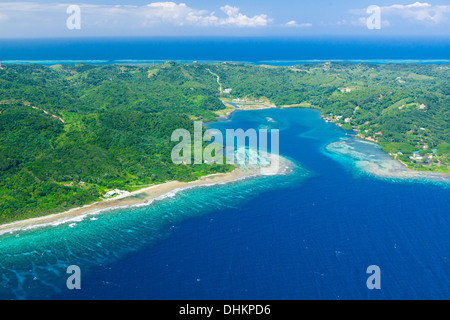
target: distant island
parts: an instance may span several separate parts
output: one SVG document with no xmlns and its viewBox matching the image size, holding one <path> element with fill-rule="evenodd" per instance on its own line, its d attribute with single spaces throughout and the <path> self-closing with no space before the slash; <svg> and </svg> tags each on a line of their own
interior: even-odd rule
<svg viewBox="0 0 450 320">
<path fill-rule="evenodd" d="M 44 66 L 34 64 L 1 66 L 0 75 L 0 223 L 52 214 L 169 181 L 192 181 L 211 174 L 231 172 L 235 168 L 230 165 L 174 165 L 170 156 L 174 144 L 170 139 L 172 132 L 179 128 L 192 128 L 192 120 L 213 121 L 222 116 L 227 116 L 237 108 L 246 109 L 302 107 L 320 110 L 323 119 L 355 132 L 359 137 L 378 143 L 383 150 L 412 169 L 450 173 L 450 66 L 426 64 L 314 63 L 285 67 L 248 65 L 239 63 L 187 64 L 168 62 L 155 65 L 108 65 L 100 66 L 84 64 Z"/>
</svg>

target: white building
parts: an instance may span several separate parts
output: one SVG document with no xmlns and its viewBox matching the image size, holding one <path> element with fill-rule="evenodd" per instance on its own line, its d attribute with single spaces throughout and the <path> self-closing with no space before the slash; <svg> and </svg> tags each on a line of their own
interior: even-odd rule
<svg viewBox="0 0 450 320">
<path fill-rule="evenodd" d="M 116 191 L 110 191 L 106 193 L 105 196 L 106 197 L 112 197 L 116 195 L 117 194 Z"/>
</svg>

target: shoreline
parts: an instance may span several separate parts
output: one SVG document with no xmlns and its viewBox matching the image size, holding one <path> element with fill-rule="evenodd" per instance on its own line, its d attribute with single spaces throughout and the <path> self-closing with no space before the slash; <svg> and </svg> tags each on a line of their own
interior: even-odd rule
<svg viewBox="0 0 450 320">
<path fill-rule="evenodd" d="M 364 166 L 360 168 L 362 170 L 377 177 L 421 180 L 419 179 L 428 180 L 433 180 L 450 179 L 450 173 L 437 171 L 421 170 L 415 170 L 410 168 L 403 162 L 399 159 L 392 159 L 389 154 L 381 151 L 388 156 L 390 160 L 401 166 L 401 168 L 394 165 L 395 169 L 392 168 L 388 170 L 384 169 L 380 170 L 374 169 L 379 167 L 379 162 L 374 162 L 366 161 Z M 230 106 L 234 108 L 228 111 L 226 115 L 222 115 L 221 118 L 228 120 L 231 118 L 232 113 L 239 110 L 246 111 L 272 109 L 306 109 L 320 111 L 320 109 L 314 108 L 314 106 L 304 103 L 292 105 L 284 105 L 279 107 L 269 102 L 270 104 L 249 105 L 247 108 L 237 108 L 227 103 L 227 101 L 222 101 L 227 107 Z M 377 141 L 359 136 L 357 131 L 353 130 L 354 138 L 364 142 L 379 145 Z M 342 126 L 332 121 L 327 121 L 332 123 L 336 126 L 340 127 Z M 322 116 L 319 117 L 324 121 L 326 121 Z"/>
<path fill-rule="evenodd" d="M 405 178 L 407 175 L 416 179 L 420 179 L 421 175 L 425 180 L 429 177 L 435 177 L 440 176 L 446 178 L 450 178 L 450 173 L 440 171 L 426 170 L 416 170 L 411 168 L 404 162 L 397 158 L 392 158 L 390 154 L 382 150 L 381 151 L 385 154 L 393 161 L 400 165 L 404 167 L 403 172 L 397 176 L 393 175 L 385 175 L 382 177 L 390 177 Z M 375 144 L 381 148 L 381 144 L 375 139 L 371 137 L 365 137 L 361 135 L 357 130 L 353 128 L 350 132 L 355 139 L 369 143 Z M 336 126 L 342 128 L 342 125 L 333 121 L 327 121 L 326 118 L 321 115 L 320 118 L 328 123 L 332 123 Z M 376 176 L 381 176 L 383 175 L 376 174 Z M 373 165 L 376 166 L 375 162 Z M 314 108 L 310 110 L 315 110 Z"/>
<path fill-rule="evenodd" d="M 120 59 L 116 60 L 104 59 L 67 59 L 63 60 L 53 59 L 8 59 L 2 60 L 2 63 L 6 65 L 17 64 L 41 64 L 47 66 L 51 66 L 57 64 L 61 64 L 68 65 L 80 63 L 95 65 L 147 65 L 160 64 L 171 61 L 179 63 L 184 63 L 188 64 L 199 63 L 215 64 L 224 62 L 231 63 L 238 63 L 250 65 L 276 67 L 287 67 L 292 65 L 313 64 L 322 64 L 327 62 L 336 63 L 340 63 L 344 62 L 355 63 L 384 64 L 392 63 L 397 64 L 407 64 L 411 63 L 416 64 L 425 64 L 446 65 L 450 64 L 450 59 L 385 59 L 381 58 L 363 59 L 303 59 L 297 60 L 293 59 L 283 60 L 260 60 L 254 61 L 243 59 L 245 60 L 225 60 L 221 59 L 217 60 L 159 59 L 154 60 L 142 59 Z"/>
<path fill-rule="evenodd" d="M 200 177 L 199 179 L 189 182 L 169 181 L 116 196 L 116 197 L 74 208 L 58 213 L 51 214 L 0 224 L 0 236 L 11 233 L 49 226 L 55 226 L 69 222 L 75 222 L 83 220 L 87 215 L 95 215 L 105 211 L 109 211 L 115 209 L 129 207 L 150 205 L 153 201 L 170 196 L 170 195 L 183 190 L 195 187 L 207 186 L 230 183 L 249 177 L 269 175 L 261 172 L 261 168 L 257 169 L 243 169 L 236 167 L 233 171 L 226 173 L 217 173 Z M 240 109 L 233 106 L 233 109 L 229 108 L 225 115 L 217 115 L 216 122 L 221 118 L 229 119 L 233 112 Z M 241 110 L 257 110 L 261 109 L 278 108 L 274 105 L 269 106 L 259 105 L 255 108 Z M 277 163 L 283 162 L 281 157 L 277 156 Z M 278 172 L 274 174 L 284 174 Z"/>
<path fill-rule="evenodd" d="M 334 155 L 338 155 L 351 158 L 354 163 L 354 166 L 361 171 L 374 177 L 381 178 L 395 179 L 415 181 L 429 181 L 445 183 L 450 183 L 450 174 L 441 172 L 425 171 L 419 171 L 410 169 L 407 166 L 397 159 L 393 159 L 381 150 L 376 150 L 379 152 L 383 152 L 383 154 L 372 154 L 360 149 L 357 144 L 376 144 L 373 142 L 356 137 L 353 143 L 346 140 L 337 141 L 325 146 L 326 150 Z"/>
<path fill-rule="evenodd" d="M 384 152 L 386 151 L 380 150 L 384 153 L 389 156 L 390 160 L 397 162 L 399 165 L 403 166 L 404 171 L 411 176 L 415 175 L 416 177 L 414 178 L 420 178 L 418 177 L 423 176 L 426 180 L 427 176 L 432 177 L 436 177 L 440 176 L 446 178 L 450 178 L 450 173 L 440 171 L 426 170 L 416 170 L 409 167 L 408 164 L 397 158 L 393 158 L 392 159 L 391 154 Z M 357 139 L 366 143 L 371 143 L 377 145 L 381 150 L 381 146 L 378 141 L 373 139 L 369 137 L 363 137 L 358 135 L 360 134 L 355 134 L 355 139 Z M 402 174 L 401 177 L 403 178 L 406 176 Z"/>
<path fill-rule="evenodd" d="M 0 225 L 0 236 L 7 233 L 26 230 L 53 225 L 54 226 L 69 222 L 82 220 L 89 215 L 93 215 L 118 208 L 150 205 L 153 201 L 168 197 L 180 191 L 195 187 L 208 186 L 229 183 L 253 176 L 258 174 L 253 171 L 245 171 L 239 168 L 237 168 L 232 171 L 227 173 L 218 173 L 204 176 L 194 181 L 189 182 L 171 181 L 166 182 L 152 186 L 143 188 L 127 194 L 75 208 L 59 213 L 33 218 L 11 222 L 6 224 Z"/>
<path fill-rule="evenodd" d="M 33 218 L 11 222 L 6 224 L 0 225 L 0 236 L 10 233 L 51 226 L 56 226 L 72 222 L 78 222 L 83 220 L 88 216 L 93 216 L 117 209 L 122 208 L 127 208 L 151 205 L 155 201 L 176 195 L 178 192 L 197 187 L 207 187 L 211 186 L 231 183 L 252 177 L 274 175 L 282 175 L 293 169 L 293 164 L 288 160 L 278 156 L 274 159 L 276 165 L 280 165 L 276 172 L 270 171 L 271 166 L 268 166 L 269 171 L 265 172 L 263 167 L 260 168 L 244 169 L 237 167 L 232 171 L 227 173 L 217 173 L 201 177 L 196 180 L 188 182 L 174 181 L 170 181 L 144 188 L 106 200 L 101 201 L 75 208 L 59 213 Z"/>
<path fill-rule="evenodd" d="M 190 182 L 170 181 L 144 188 L 109 199 L 78 207 L 62 212 L 23 220 L 19 220 L 4 224 L 0 224 L 0 236 L 10 233 L 48 226 L 56 226 L 64 223 L 83 220 L 87 215 L 95 215 L 107 211 L 120 208 L 149 205 L 154 201 L 170 196 L 180 191 L 196 187 L 207 186 L 230 183 L 246 178 L 257 176 L 263 176 L 259 169 L 245 170 L 238 167 L 232 171 L 227 173 L 218 173 L 205 176 Z M 441 172 L 413 170 L 407 167 L 404 163 L 397 159 L 390 159 L 402 167 L 400 171 L 398 167 L 380 170 L 380 164 L 376 161 L 362 161 L 360 170 L 378 177 L 384 177 L 406 179 L 426 179 L 436 180 L 436 177 L 443 178 L 450 178 L 450 174 Z M 270 109 L 283 109 L 292 108 L 316 110 L 311 108 L 299 106 L 284 106 L 278 107 L 273 104 L 269 106 L 265 105 L 253 105 L 249 108 L 242 109 L 235 107 L 224 115 L 218 117 L 220 118 L 230 119 L 231 114 L 238 110 L 246 111 Z M 367 143 L 377 143 L 355 136 L 354 138 Z M 327 148 L 336 144 L 342 143 L 342 141 L 337 141 L 325 147 Z M 280 157 L 278 161 L 284 158 Z M 284 174 L 278 172 L 275 174 Z"/>
</svg>

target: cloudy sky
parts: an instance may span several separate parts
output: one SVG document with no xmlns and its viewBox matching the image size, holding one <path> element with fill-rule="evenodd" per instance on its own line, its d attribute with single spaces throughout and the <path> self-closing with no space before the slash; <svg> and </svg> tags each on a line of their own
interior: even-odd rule
<svg viewBox="0 0 450 320">
<path fill-rule="evenodd" d="M 110 36 L 305 36 L 328 35 L 363 35 L 368 34 L 413 36 L 417 35 L 438 36 L 450 36 L 450 1 L 433 0 L 422 2 L 394 0 L 343 0 L 329 1 L 317 0 L 313 1 L 285 0 L 194 0 L 158 2 L 147 0 L 89 0 L 77 2 L 59 2 L 50 0 L 28 1 L 0 1 L 0 38 L 24 38 Z M 366 11 L 370 5 L 377 5 L 381 11 L 380 29 L 368 29 L 366 20 L 372 15 Z M 70 10 L 75 4 L 80 10 L 79 26 L 75 11 Z"/>
</svg>

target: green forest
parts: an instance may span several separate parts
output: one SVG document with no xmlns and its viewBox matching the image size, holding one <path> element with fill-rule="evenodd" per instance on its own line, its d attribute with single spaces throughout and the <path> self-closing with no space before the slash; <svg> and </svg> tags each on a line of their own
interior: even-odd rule
<svg viewBox="0 0 450 320">
<path fill-rule="evenodd" d="M 133 191 L 143 187 L 171 180 L 190 181 L 209 174 L 233 170 L 231 165 L 175 165 L 171 160 L 171 151 L 177 142 L 171 142 L 171 133 L 180 127 L 194 132 L 192 119 L 215 120 L 215 111 L 224 108 L 216 96 L 217 83 L 197 80 L 192 77 L 187 82 L 181 66 L 166 64 L 153 68 L 114 66 L 92 66 L 86 65 L 45 67 L 38 65 L 11 65 L 0 71 L 0 223 L 63 211 L 100 200 L 107 191 L 115 189 Z M 206 70 L 202 78 L 211 78 Z"/>
<path fill-rule="evenodd" d="M 171 180 L 190 181 L 211 173 L 228 172 L 234 168 L 229 165 L 174 165 L 171 160 L 171 151 L 175 143 L 170 138 L 174 129 L 183 128 L 193 130 L 193 120 L 212 121 L 216 119 L 218 112 L 226 108 L 220 99 L 262 99 L 270 101 L 278 107 L 301 106 L 320 109 L 323 118 L 380 144 L 385 151 L 414 169 L 450 172 L 450 66 L 418 64 L 382 64 L 319 63 L 285 67 L 261 66 L 235 63 L 187 64 L 168 62 L 154 66 L 118 65 L 99 66 L 86 64 L 45 66 L 39 65 L 7 65 L 0 69 L 0 223 L 58 212 L 100 200 L 107 191 L 114 189 L 133 191 L 143 187 Z"/>
</svg>

